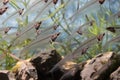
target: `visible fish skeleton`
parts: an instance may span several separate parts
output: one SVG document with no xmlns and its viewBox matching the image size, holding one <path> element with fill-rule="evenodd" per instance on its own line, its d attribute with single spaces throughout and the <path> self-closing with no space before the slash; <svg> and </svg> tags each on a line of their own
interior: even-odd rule
<svg viewBox="0 0 120 80">
<path fill-rule="evenodd" d="M 24 12 L 23 17 L 26 13 L 27 15 L 27 11 L 28 12 L 38 4 L 44 0 L 37 0 Z"/>
<path fill-rule="evenodd" d="M 42 38 L 35 40 L 26 46 L 20 53 L 21 53 L 27 50 L 33 46 L 37 44 L 38 45 L 38 44 L 43 42 L 44 40 L 45 43 L 49 43 L 51 41 L 55 41 L 56 39 L 60 34 L 60 32 L 52 34 L 46 36 L 43 38 Z M 43 46 L 41 45 L 40 45 L 39 46 Z"/>
<path fill-rule="evenodd" d="M 2 23 L 3 24 L 7 21 L 12 17 L 18 13 L 20 15 L 22 15 L 24 9 L 19 9 L 19 10 L 13 13 L 11 14 L 13 15 L 11 15 L 5 19 Z"/>
<path fill-rule="evenodd" d="M 17 33 L 18 35 L 16 36 L 16 38 L 11 42 L 12 44 L 11 45 L 13 45 L 14 47 L 15 43 L 16 43 L 17 39 L 20 39 L 25 36 L 24 35 L 26 33 L 35 28 L 35 29 L 39 29 L 39 26 L 41 25 L 42 22 L 40 21 L 40 22 L 36 22 L 36 23 L 32 24 L 32 26 L 28 27 L 28 29 L 24 30 L 23 32 L 20 32 L 20 33 L 19 32 Z M 21 41 L 21 42 L 23 42 Z M 19 34 L 18 33 L 19 33 Z M 18 44 L 18 43 L 17 44 Z"/>
<path fill-rule="evenodd" d="M 92 20 L 90 21 L 89 21 L 80 26 L 76 32 L 81 35 L 82 35 L 82 28 L 88 25 L 92 26 L 90 25 L 93 24 L 94 21 Z"/>
<path fill-rule="evenodd" d="M 39 17 L 40 15 L 41 17 L 41 15 L 45 10 L 46 9 L 51 7 L 47 7 L 51 5 L 52 1 L 51 1 L 46 4 L 45 5 L 36 16 L 33 21 L 37 20 Z"/>
<path fill-rule="evenodd" d="M 73 21 L 74 21 L 78 14 L 82 13 L 82 12 L 91 6 L 97 3 L 98 2 L 101 4 L 103 4 L 105 0 L 91 0 L 89 1 L 82 7 L 72 15 L 69 19 Z M 98 6 L 99 6 L 99 5 L 98 4 Z"/>
<path fill-rule="evenodd" d="M 105 48 L 111 43 L 115 42 L 120 41 L 120 35 L 116 35 L 118 36 L 112 38 L 112 39 L 107 42 L 106 43 L 103 48 Z"/>
</svg>

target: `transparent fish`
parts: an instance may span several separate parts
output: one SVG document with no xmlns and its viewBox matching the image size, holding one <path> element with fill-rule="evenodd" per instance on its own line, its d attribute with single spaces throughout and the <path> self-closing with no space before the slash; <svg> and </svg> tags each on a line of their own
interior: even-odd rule
<svg viewBox="0 0 120 80">
<path fill-rule="evenodd" d="M 23 16 L 25 16 L 28 12 L 32 10 L 32 8 L 33 8 L 39 4 L 40 4 L 40 2 L 44 1 L 42 0 L 37 0 L 33 2 L 31 6 L 27 8 L 28 9 L 24 12 Z"/>
<path fill-rule="evenodd" d="M 68 38 L 68 40 L 73 39 L 73 36 L 74 38 L 77 34 L 75 33 L 78 33 L 80 35 L 87 33 L 85 31 L 87 30 L 85 30 L 88 26 L 89 24 L 91 27 L 91 23 L 95 22 L 92 20 L 91 21 L 87 21 L 87 22 L 79 26 L 75 31 L 71 32 L 71 34 Z M 84 29 L 83 30 L 83 28 L 84 28 Z"/>
<path fill-rule="evenodd" d="M 116 17 L 118 17 L 119 19 L 120 15 L 120 11 L 118 11 L 118 12 L 112 15 L 111 18 Z"/>
<path fill-rule="evenodd" d="M 0 31 L 5 31 L 3 30 L 10 29 L 8 30 L 13 29 L 17 29 L 17 27 L 0 27 Z"/>
<path fill-rule="evenodd" d="M 85 28 L 89 25 L 90 27 L 92 23 L 93 24 L 94 21 L 92 20 L 90 21 L 89 21 L 80 26 L 76 32 L 81 35 L 84 33 L 85 33 Z"/>
<path fill-rule="evenodd" d="M 52 6 L 52 1 L 51 0 L 49 1 L 40 9 L 38 10 L 40 10 L 36 16 L 33 21 L 37 20 L 45 11 L 46 13 L 46 10 L 50 9 L 53 5 Z"/>
<path fill-rule="evenodd" d="M 73 14 L 69 19 L 73 21 L 76 19 L 79 14 L 80 14 L 80 15 L 84 13 L 84 15 L 86 11 L 90 11 L 89 12 L 97 9 L 98 9 L 98 8 L 100 4 L 99 1 L 101 0 L 92 0 L 88 1 L 85 5 L 84 3 L 84 6 L 82 7 Z M 94 8 L 95 8 L 96 9 L 94 9 Z M 91 11 L 91 9 L 92 9 L 92 10 Z"/>
<path fill-rule="evenodd" d="M 41 38 L 42 36 L 49 35 L 49 34 L 54 32 L 58 27 L 59 26 L 55 24 L 51 26 L 43 29 L 44 30 L 40 30 L 40 34 L 36 36 L 38 37 L 36 38 Z"/>
<path fill-rule="evenodd" d="M 12 43 L 13 47 L 14 45 L 22 43 L 25 39 L 31 38 L 35 37 L 36 29 L 36 28 L 40 27 L 41 23 L 42 22 L 37 22 L 33 24 L 31 22 L 32 26 L 28 25 L 29 26 L 31 26 L 23 29 L 21 30 L 24 30 L 20 32 L 13 41 Z"/>
<path fill-rule="evenodd" d="M 8 34 L 10 31 L 15 29 L 16 31 L 17 29 L 17 27 L 1 27 L 0 30 L 0 36 L 1 34 L 3 39 L 7 34 L 8 36 Z"/>
<path fill-rule="evenodd" d="M 114 20 L 119 18 L 120 16 L 120 11 L 118 11 L 118 12 L 111 15 L 106 21 L 106 22 L 110 23 Z"/>
<path fill-rule="evenodd" d="M 55 41 L 57 37 L 58 37 L 60 33 L 53 33 L 55 34 L 50 34 L 39 39 L 34 40 L 29 44 L 25 47 L 23 49 L 20 53 L 22 53 L 26 51 L 27 49 L 27 51 L 37 49 L 39 47 L 40 49 L 40 47 L 44 48 L 44 46 L 48 46 L 49 45 L 51 41 Z"/>
<path fill-rule="evenodd" d="M 106 49 L 108 45 L 112 43 L 120 41 L 120 35 L 116 35 L 118 36 L 112 38 L 112 39 L 107 42 L 106 43 L 103 48 L 105 49 L 105 47 Z"/>
<path fill-rule="evenodd" d="M 24 9 L 19 9 L 19 10 L 13 13 L 2 22 L 2 24 L 3 24 L 9 20 L 11 18 L 17 14 L 21 15 L 22 14 Z"/>
<path fill-rule="evenodd" d="M 32 30 L 28 32 L 21 36 L 22 37 L 17 38 L 19 35 L 20 34 L 16 35 L 16 36 L 11 42 L 12 47 L 13 46 L 16 46 L 22 43 L 26 40 L 31 39 L 29 40 L 33 40 L 35 36 L 35 31 Z"/>
<path fill-rule="evenodd" d="M 55 12 L 51 12 L 49 10 L 49 14 L 50 13 L 49 16 L 45 17 L 43 16 L 39 16 L 40 18 L 39 20 L 43 21 L 48 19 L 52 17 L 61 9 L 63 9 L 64 6 L 64 9 L 67 5 L 71 3 L 71 5 L 74 0 L 66 0 L 65 3 L 62 4 L 58 6 L 60 7 L 55 8 L 57 9 L 53 11 Z M 52 4 L 47 7 L 50 7 L 43 11 L 47 12 L 45 11 L 50 9 L 51 6 L 51 8 L 54 7 L 54 4 Z M 44 15 L 45 13 L 43 12 L 41 13 L 40 14 L 40 15 Z M 37 15 L 36 18 L 33 20 L 36 20 L 37 19 Z M 45 16 L 46 16 L 47 15 L 45 15 Z M 43 18 L 41 18 L 41 17 L 42 17 Z"/>
<path fill-rule="evenodd" d="M 16 39 L 16 32 L 12 32 L 12 33 L 7 34 L 2 37 L 4 40 L 9 40 L 12 41 L 15 37 Z"/>
</svg>

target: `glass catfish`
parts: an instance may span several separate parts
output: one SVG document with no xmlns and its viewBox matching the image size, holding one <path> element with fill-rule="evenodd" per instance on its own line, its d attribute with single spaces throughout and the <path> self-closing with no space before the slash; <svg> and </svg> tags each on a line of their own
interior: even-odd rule
<svg viewBox="0 0 120 80">
<path fill-rule="evenodd" d="M 9 20 L 11 18 L 17 14 L 22 15 L 22 14 L 24 10 L 25 9 L 19 9 L 19 10 L 13 13 L 2 22 L 2 24 L 3 24 Z"/>
<path fill-rule="evenodd" d="M 55 41 L 60 34 L 60 32 L 52 34 L 50 34 L 39 39 L 34 40 L 29 44 L 23 48 L 23 49 L 20 53 L 20 54 L 24 52 L 26 52 L 27 49 L 28 51 L 31 50 L 36 49 L 41 46 L 42 46 L 42 48 L 45 46 L 47 46 L 49 43 L 54 42 L 55 42 Z M 45 45 L 45 44 L 46 44 L 47 45 Z"/>
<path fill-rule="evenodd" d="M 120 35 L 116 35 L 118 36 L 112 38 L 111 40 L 107 41 L 103 48 L 107 48 L 108 45 L 112 43 L 120 41 Z"/>
<path fill-rule="evenodd" d="M 34 37 L 34 36 L 31 36 L 31 35 L 36 35 L 32 33 L 35 33 L 39 28 L 42 23 L 41 21 L 40 22 L 37 22 L 33 24 L 32 22 L 31 24 L 28 24 L 28 26 L 26 28 L 23 28 L 21 32 L 18 32 L 16 33 L 16 38 L 12 40 L 12 42 L 11 42 L 12 44 L 10 45 L 15 46 L 17 44 L 18 45 L 19 43 L 22 43 L 24 40 L 26 40 L 27 38 L 30 38 L 30 36 L 32 37 Z M 29 34 L 26 33 L 29 33 Z M 30 36 L 27 35 L 30 35 Z M 31 26 L 30 26 L 31 25 Z"/>
<path fill-rule="evenodd" d="M 99 5 L 99 4 L 103 4 L 105 0 L 89 0 L 88 3 L 87 1 L 85 5 L 84 3 L 84 6 L 77 10 L 69 19 L 73 21 L 76 19 L 79 14 L 84 14 L 82 13 L 86 14 L 83 12 L 87 11 L 90 11 L 91 9 L 91 6 L 95 6 L 93 7 L 96 8 L 91 10 L 95 10 Z"/>
</svg>

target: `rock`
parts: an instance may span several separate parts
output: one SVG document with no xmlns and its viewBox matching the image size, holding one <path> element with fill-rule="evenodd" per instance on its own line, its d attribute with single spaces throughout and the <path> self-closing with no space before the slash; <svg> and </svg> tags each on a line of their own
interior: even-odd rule
<svg viewBox="0 0 120 80">
<path fill-rule="evenodd" d="M 76 63 L 71 61 L 66 61 L 68 62 L 64 62 L 66 63 L 60 67 L 57 67 L 54 71 L 50 71 L 50 73 L 52 76 L 52 80 L 68 80 L 71 79 L 69 80 L 73 79 L 72 80 L 76 77 L 74 76 L 78 77 L 76 75 L 77 72 L 79 77 L 79 71 L 78 73 L 79 69 Z"/>
<path fill-rule="evenodd" d="M 38 80 L 53 80 L 52 77 L 52 75 L 48 74 L 49 70 L 57 63 L 61 60 L 61 56 L 58 54 L 56 50 L 52 50 L 49 52 L 40 53 L 35 57 L 30 60 L 30 61 L 35 67 L 37 70 L 38 76 Z"/>
<path fill-rule="evenodd" d="M 120 54 L 116 54 L 112 52 L 108 52 L 100 54 L 95 57 L 91 59 L 81 63 L 77 63 L 70 61 L 65 62 L 65 64 L 57 68 L 54 72 L 50 72 L 51 69 L 62 59 L 60 55 L 55 51 L 57 50 L 51 50 L 51 51 L 40 53 L 35 57 L 34 57 L 31 59 L 26 60 L 22 60 L 18 61 L 16 65 L 13 67 L 11 71 L 5 70 L 7 71 L 2 70 L 1 72 L 0 70 L 0 80 L 120 80 Z"/>
<path fill-rule="evenodd" d="M 120 80 L 120 67 L 110 75 L 110 80 Z"/>
<path fill-rule="evenodd" d="M 59 79 L 62 80 L 80 80 L 81 79 L 80 74 L 81 70 L 83 70 L 84 66 L 86 63 L 87 62 L 83 62 L 79 64 L 74 64 L 74 66 L 72 65 L 74 67 L 70 68 L 69 68 L 67 72 L 63 73 L 65 74 Z M 71 67 L 71 65 L 69 66 Z"/>
<path fill-rule="evenodd" d="M 37 80 L 38 79 L 37 72 L 36 68 L 28 61 L 30 60 L 24 60 L 17 62 L 17 64 L 13 67 L 12 71 L 15 75 L 15 80 Z"/>
<path fill-rule="evenodd" d="M 87 61 L 87 63 L 84 67 L 84 68 L 81 72 L 80 76 L 82 77 L 82 80 L 108 80 L 109 79 L 109 75 L 120 66 L 120 62 L 119 64 L 120 59 L 120 55 L 118 55 L 112 52 L 108 52 L 106 53 L 100 54 L 96 56 L 96 57 L 92 59 Z"/>
<path fill-rule="evenodd" d="M 3 80 L 9 80 L 9 76 L 8 75 L 9 71 L 5 70 L 1 71 L 0 72 L 0 79 Z"/>
<path fill-rule="evenodd" d="M 0 80 L 16 80 L 13 73 L 7 70 L 1 70 L 0 73 Z"/>
</svg>

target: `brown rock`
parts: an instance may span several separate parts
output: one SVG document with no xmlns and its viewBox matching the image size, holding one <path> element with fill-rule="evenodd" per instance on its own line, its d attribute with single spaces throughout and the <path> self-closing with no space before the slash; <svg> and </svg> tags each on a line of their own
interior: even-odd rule
<svg viewBox="0 0 120 80">
<path fill-rule="evenodd" d="M 30 60 L 24 60 L 17 62 L 17 64 L 13 67 L 12 72 L 15 73 L 15 77 L 16 79 L 14 80 L 37 80 L 38 78 L 37 74 L 37 70 L 35 68 L 29 61 Z"/>
<path fill-rule="evenodd" d="M 120 55 L 118 55 L 112 52 L 106 52 L 108 53 L 104 53 L 97 56 L 91 60 L 87 61 L 87 63 L 84 68 L 81 72 L 80 76 L 81 76 L 83 80 L 108 80 L 109 79 L 109 75 L 115 70 L 116 70 L 116 68 L 120 65 L 119 60 L 120 62 L 119 56 L 120 58 Z"/>
<path fill-rule="evenodd" d="M 61 60 L 61 56 L 58 54 L 56 50 L 50 50 L 52 51 L 41 53 L 40 52 L 37 56 L 30 60 L 31 63 L 35 66 L 37 70 L 38 76 L 39 79 L 37 80 L 54 80 L 49 78 L 51 77 L 52 78 L 50 74 L 48 74 L 49 70 L 58 62 Z"/>
<path fill-rule="evenodd" d="M 0 71 L 0 79 L 3 80 L 9 80 L 9 76 L 8 75 L 9 71 L 5 70 L 6 71 Z"/>
<path fill-rule="evenodd" d="M 120 67 L 110 75 L 110 80 L 120 80 Z"/>
<path fill-rule="evenodd" d="M 1 70 L 0 73 L 0 80 L 16 80 L 13 73 L 7 70 Z"/>
<path fill-rule="evenodd" d="M 81 80 L 80 73 L 82 69 L 83 71 L 84 66 L 86 63 L 87 62 L 83 62 L 79 64 L 73 64 L 75 65 L 72 64 L 69 66 L 71 67 L 71 65 L 74 67 L 70 68 L 68 69 L 67 67 L 68 72 L 67 70 L 62 77 L 61 76 L 60 80 Z M 66 69 L 66 68 L 65 67 L 65 69 Z"/>
</svg>

